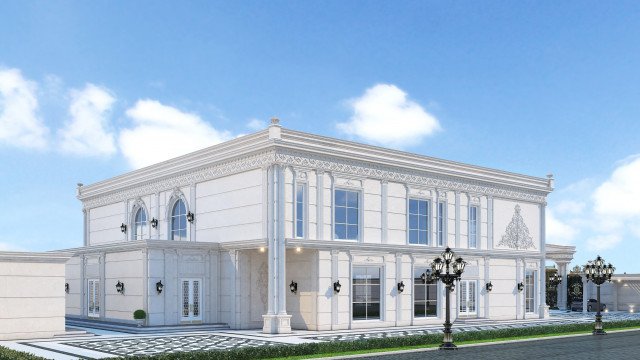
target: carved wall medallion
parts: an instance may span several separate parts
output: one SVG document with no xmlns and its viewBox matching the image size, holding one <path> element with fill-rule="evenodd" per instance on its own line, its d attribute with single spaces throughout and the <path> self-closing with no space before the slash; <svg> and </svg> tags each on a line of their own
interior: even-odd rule
<svg viewBox="0 0 640 360">
<path fill-rule="evenodd" d="M 519 205 L 516 205 L 514 214 L 511 221 L 507 226 L 505 233 L 498 245 L 520 250 L 521 249 L 525 250 L 531 248 L 535 249 L 532 238 L 529 233 L 529 230 L 524 221 L 520 213 L 521 209 Z"/>
</svg>

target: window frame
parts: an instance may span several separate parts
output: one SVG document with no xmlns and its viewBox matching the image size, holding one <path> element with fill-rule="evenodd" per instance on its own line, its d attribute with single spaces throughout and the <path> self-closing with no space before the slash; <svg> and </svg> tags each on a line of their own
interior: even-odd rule
<svg viewBox="0 0 640 360">
<path fill-rule="evenodd" d="M 480 216 L 480 206 L 476 204 L 469 204 L 468 209 L 468 216 L 467 220 L 468 224 L 468 235 L 467 233 L 468 242 L 467 246 L 469 248 L 478 249 L 479 231 L 479 224 L 478 220 Z M 475 211 L 475 218 L 473 225 L 471 219 L 472 209 L 476 210 Z M 473 230 L 474 240 L 472 246 L 472 231 Z"/>
<path fill-rule="evenodd" d="M 417 278 L 416 275 L 417 272 L 426 273 L 430 268 L 425 265 L 424 267 L 420 266 L 413 267 L 412 278 L 412 283 L 413 287 L 412 292 L 412 315 L 413 319 L 428 319 L 439 318 L 440 312 L 439 308 L 440 296 L 441 292 L 440 291 L 439 281 L 435 281 L 424 283 L 422 283 L 422 280 Z M 428 296 L 425 296 L 425 300 L 421 300 L 420 302 L 424 302 L 425 308 L 425 316 L 416 316 L 416 293 L 417 295 L 416 286 L 421 287 L 425 287 L 425 292 L 428 293 L 430 289 L 427 287 L 432 287 L 435 291 L 435 313 L 434 315 L 428 315 L 428 305 L 431 300 L 428 299 Z M 419 281 L 419 283 L 415 282 Z"/>
<path fill-rule="evenodd" d="M 306 239 L 308 235 L 308 184 L 305 182 L 299 181 L 295 181 L 293 188 L 294 193 L 293 200 L 293 237 L 299 239 Z M 301 221 L 302 233 L 299 237 L 298 231 L 299 229 L 299 224 L 298 218 L 299 214 L 298 209 L 298 203 L 299 199 L 298 194 L 298 187 L 302 187 L 302 198 L 301 203 L 302 217 Z"/>
<path fill-rule="evenodd" d="M 178 196 L 169 203 L 170 205 L 168 208 L 168 229 L 167 236 L 168 240 L 173 241 L 190 241 L 190 225 L 186 218 L 189 212 L 189 208 L 186 199 L 182 196 Z M 185 211 L 183 215 L 185 223 L 185 234 L 184 238 L 181 237 L 176 239 L 174 236 L 173 224 L 174 222 L 174 209 L 180 201 L 184 204 Z"/>
<path fill-rule="evenodd" d="M 529 314 L 536 313 L 536 285 L 537 271 L 532 269 L 526 269 L 524 277 L 524 309 L 525 313 Z M 531 280 L 531 284 L 528 283 L 528 278 L 532 279 Z M 530 301 L 531 307 L 529 308 L 528 306 Z"/>
<path fill-rule="evenodd" d="M 436 203 L 436 212 L 435 216 L 436 220 L 436 247 L 443 247 L 446 245 L 447 235 L 447 200 L 438 200 Z M 440 213 L 440 207 L 442 204 L 442 216 Z"/>
<path fill-rule="evenodd" d="M 363 217 L 364 207 L 362 189 L 357 188 L 339 187 L 333 187 L 332 192 L 332 232 L 331 236 L 332 240 L 361 242 L 363 238 Z M 336 211 L 338 206 L 336 204 L 336 191 L 340 191 L 351 192 L 356 193 L 358 201 L 358 216 L 357 214 L 358 222 L 357 227 L 358 231 L 358 235 L 355 239 L 343 238 L 345 239 L 336 237 Z M 347 222 L 343 224 L 348 227 L 350 224 Z M 349 208 L 348 206 L 345 206 L 345 210 Z M 347 219 L 348 222 L 348 215 L 346 215 Z"/>
<path fill-rule="evenodd" d="M 353 265 L 351 268 L 351 290 L 350 309 L 351 321 L 355 322 L 368 321 L 383 321 L 384 317 L 384 295 L 385 293 L 383 289 L 384 283 L 384 269 L 383 265 Z M 355 293 L 356 294 L 355 286 L 377 286 L 379 293 L 377 302 L 373 301 L 367 301 L 367 296 L 365 295 L 365 302 L 357 302 L 357 304 L 365 304 L 365 318 L 354 318 Z M 355 275 L 356 269 L 377 269 L 378 273 L 378 284 L 366 282 L 362 285 L 355 282 Z M 368 304 L 375 304 L 378 303 L 378 317 L 368 317 Z M 365 291 L 365 294 L 373 294 L 372 291 Z"/>
<path fill-rule="evenodd" d="M 406 243 L 409 245 L 425 246 L 429 246 L 432 244 L 431 227 L 431 210 L 432 202 L 430 198 L 412 197 L 407 197 L 406 220 Z M 421 214 L 411 214 L 411 201 L 426 202 L 426 215 L 424 215 L 426 218 L 426 243 L 420 243 L 419 235 L 422 230 L 418 228 L 419 229 L 411 229 L 411 215 L 415 215 L 422 216 Z M 418 231 L 418 243 L 411 242 L 411 231 Z"/>
</svg>

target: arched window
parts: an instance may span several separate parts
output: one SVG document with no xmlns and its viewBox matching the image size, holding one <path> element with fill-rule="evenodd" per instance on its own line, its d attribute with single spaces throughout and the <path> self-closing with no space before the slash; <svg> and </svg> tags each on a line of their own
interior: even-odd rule
<svg viewBox="0 0 640 360">
<path fill-rule="evenodd" d="M 171 217 L 171 229 L 170 240 L 187 240 L 187 221 L 186 216 L 187 214 L 186 207 L 182 199 L 178 199 L 175 203 L 172 210 Z"/>
<path fill-rule="evenodd" d="M 147 215 L 145 209 L 141 206 L 137 211 L 135 215 L 134 221 L 134 225 L 133 240 L 140 240 L 148 237 L 148 230 Z"/>
</svg>

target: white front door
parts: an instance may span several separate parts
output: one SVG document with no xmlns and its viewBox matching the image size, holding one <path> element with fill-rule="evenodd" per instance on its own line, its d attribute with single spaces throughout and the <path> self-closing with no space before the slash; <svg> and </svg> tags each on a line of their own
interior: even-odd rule
<svg viewBox="0 0 640 360">
<path fill-rule="evenodd" d="M 87 307 L 88 311 L 87 313 L 88 317 L 100 317 L 100 281 L 95 279 L 88 280 L 87 299 Z"/>
<path fill-rule="evenodd" d="M 459 316 L 475 316 L 477 313 L 477 282 L 474 280 L 461 280 L 459 283 Z"/>
<path fill-rule="evenodd" d="M 202 283 L 201 279 L 181 279 L 181 320 L 183 322 L 195 322 L 202 321 L 202 304 L 201 299 L 202 287 Z"/>
</svg>

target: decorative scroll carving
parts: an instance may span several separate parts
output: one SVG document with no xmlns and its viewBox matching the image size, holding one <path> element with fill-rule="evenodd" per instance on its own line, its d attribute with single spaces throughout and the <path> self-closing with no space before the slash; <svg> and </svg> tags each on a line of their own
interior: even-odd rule
<svg viewBox="0 0 640 360">
<path fill-rule="evenodd" d="M 529 231 L 520 213 L 521 209 L 519 205 L 516 205 L 514 214 L 511 221 L 507 226 L 506 231 L 498 245 L 499 246 L 504 246 L 515 249 L 524 249 L 535 248 L 532 238 L 529 233 Z"/>
<path fill-rule="evenodd" d="M 265 310 L 267 307 L 268 285 L 268 266 L 267 262 L 262 262 L 259 268 L 259 274 L 256 280 L 256 286 L 259 290 L 260 294 L 260 299 Z"/>
</svg>

